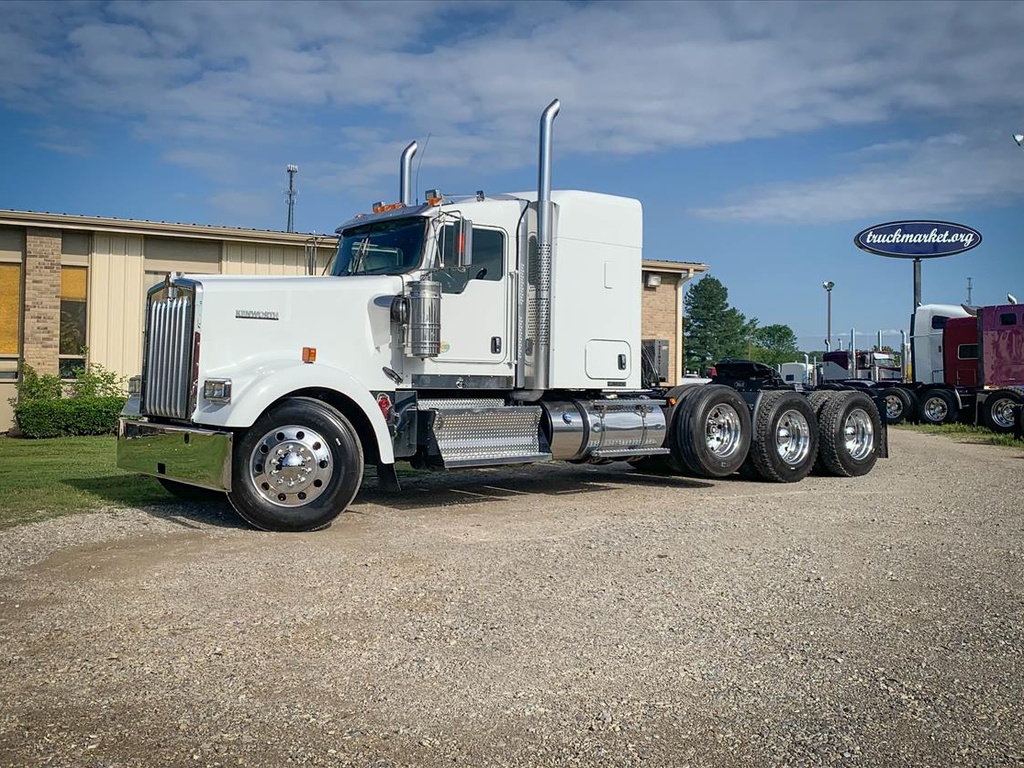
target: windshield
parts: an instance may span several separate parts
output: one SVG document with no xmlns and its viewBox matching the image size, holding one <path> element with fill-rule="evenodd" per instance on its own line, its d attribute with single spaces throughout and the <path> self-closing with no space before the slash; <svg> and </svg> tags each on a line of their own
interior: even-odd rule
<svg viewBox="0 0 1024 768">
<path fill-rule="evenodd" d="M 374 222 L 344 230 L 331 274 L 337 276 L 379 274 L 402 274 L 419 266 L 427 222 L 421 218 Z"/>
</svg>

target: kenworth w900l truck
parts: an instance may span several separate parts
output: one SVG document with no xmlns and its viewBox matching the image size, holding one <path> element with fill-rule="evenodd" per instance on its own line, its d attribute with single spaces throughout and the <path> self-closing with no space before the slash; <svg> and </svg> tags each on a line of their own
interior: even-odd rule
<svg viewBox="0 0 1024 768">
<path fill-rule="evenodd" d="M 118 438 L 118 466 L 157 477 L 171 491 L 184 495 L 196 487 L 225 492 L 238 513 L 257 528 L 298 532 L 325 527 L 355 499 L 368 463 L 385 489 L 399 489 L 396 461 L 443 470 L 549 461 L 590 462 L 630 461 L 637 466 L 715 478 L 739 472 L 773 481 L 799 481 L 816 465 L 826 473 L 849 476 L 867 473 L 886 450 L 886 435 L 875 403 L 862 392 L 819 393 L 810 399 L 786 387 L 768 367 L 740 361 L 719 363 L 717 381 L 665 389 L 642 381 L 640 353 L 642 213 L 638 200 L 593 192 L 551 190 L 551 134 L 560 103 L 553 101 L 541 116 L 538 191 L 452 199 L 432 190 L 423 204 L 413 203 L 410 181 L 415 142 L 402 153 L 399 203 L 380 204 L 340 226 L 338 250 L 329 275 L 285 277 L 173 276 L 149 290 L 142 376 L 133 378 Z"/>
</svg>

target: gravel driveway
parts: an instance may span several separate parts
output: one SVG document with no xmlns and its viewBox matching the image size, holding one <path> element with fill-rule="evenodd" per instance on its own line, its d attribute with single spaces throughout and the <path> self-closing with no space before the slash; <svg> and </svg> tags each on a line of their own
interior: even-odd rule
<svg viewBox="0 0 1024 768">
<path fill-rule="evenodd" d="M 796 485 L 653 478 L 620 466 L 554 466 L 416 477 L 398 497 L 366 488 L 350 511 L 324 533 L 284 535 L 249 531 L 222 505 L 112 511 L 0 531 L 0 765 L 25 766 L 538 766 L 986 766 L 1024 763 L 1024 524 L 1020 515 L 1024 450 L 967 444 L 901 430 L 890 431 L 891 456 L 864 479 L 810 478 Z"/>
</svg>

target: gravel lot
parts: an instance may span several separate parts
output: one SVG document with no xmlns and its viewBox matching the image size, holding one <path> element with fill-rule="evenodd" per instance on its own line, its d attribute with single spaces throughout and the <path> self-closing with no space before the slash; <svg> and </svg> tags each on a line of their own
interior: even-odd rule
<svg viewBox="0 0 1024 768">
<path fill-rule="evenodd" d="M 896 430 L 890 434 L 891 454 L 867 477 L 850 480 L 812 477 L 796 485 L 652 478 L 622 467 L 553 466 L 415 478 L 398 497 L 365 488 L 351 511 L 323 533 L 287 535 L 258 533 L 241 526 L 226 506 L 114 510 L 0 532 L 0 766 L 305 765 L 344 766 L 767 766 L 771 765 L 976 766 L 1023 764 L 1024 533 L 1020 492 L 1024 452 Z"/>
</svg>

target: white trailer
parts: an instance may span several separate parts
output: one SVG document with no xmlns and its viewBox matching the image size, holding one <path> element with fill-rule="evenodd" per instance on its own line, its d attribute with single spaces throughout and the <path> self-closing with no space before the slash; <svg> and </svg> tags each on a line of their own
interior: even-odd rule
<svg viewBox="0 0 1024 768">
<path fill-rule="evenodd" d="M 118 465 L 157 478 L 174 493 L 192 494 L 197 487 L 225 493 L 242 518 L 263 529 L 291 531 L 324 528 L 351 503 L 360 488 L 365 464 L 375 465 L 380 484 L 398 490 L 397 461 L 443 470 L 559 460 L 574 462 L 629 461 L 633 464 L 706 477 L 723 477 L 737 472 L 785 483 L 802 479 L 815 465 L 833 475 L 863 475 L 886 450 L 885 432 L 874 403 L 861 393 L 837 393 L 810 401 L 752 364 L 719 364 L 721 382 L 664 389 L 641 380 L 641 308 L 642 210 L 640 201 L 602 193 L 551 190 L 551 132 L 560 104 L 555 100 L 541 117 L 538 190 L 531 192 L 451 198 L 432 190 L 423 204 L 413 202 L 410 181 L 415 142 L 402 154 L 399 202 L 375 207 L 338 227 L 340 242 L 330 275 L 319 277 L 242 277 L 174 274 L 148 292 L 143 375 L 134 378 L 119 430 Z"/>
</svg>

